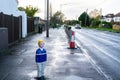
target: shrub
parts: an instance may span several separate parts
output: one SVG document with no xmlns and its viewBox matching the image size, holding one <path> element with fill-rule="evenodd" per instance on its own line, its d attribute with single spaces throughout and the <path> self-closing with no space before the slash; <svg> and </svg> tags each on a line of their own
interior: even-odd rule
<svg viewBox="0 0 120 80">
<path fill-rule="evenodd" d="M 102 27 L 105 28 L 112 28 L 112 23 L 104 21 L 103 23 L 102 21 Z"/>
<path fill-rule="evenodd" d="M 89 26 L 94 27 L 99 26 L 100 22 L 100 21 L 95 19 L 91 19 L 91 25 Z"/>
</svg>

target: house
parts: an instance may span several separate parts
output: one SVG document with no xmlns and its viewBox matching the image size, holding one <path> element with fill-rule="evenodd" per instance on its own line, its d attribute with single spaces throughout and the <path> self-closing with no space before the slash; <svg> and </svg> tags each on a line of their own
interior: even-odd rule
<svg viewBox="0 0 120 80">
<path fill-rule="evenodd" d="M 114 15 L 115 14 L 108 14 L 105 16 L 101 16 L 101 21 L 103 22 L 104 21 L 108 22 L 112 22 L 112 21 L 116 23 L 120 22 L 120 12 Z"/>
<path fill-rule="evenodd" d="M 114 16 L 114 22 L 120 22 L 120 12 L 115 15 Z"/>
<path fill-rule="evenodd" d="M 101 17 L 101 21 L 112 22 L 114 19 L 114 14 L 108 14 L 106 15 Z"/>
<path fill-rule="evenodd" d="M 0 3 L 0 12 L 3 12 L 5 14 L 12 15 L 18 17 L 18 16 L 22 16 L 22 36 L 24 39 L 27 35 L 27 17 L 25 12 L 23 11 L 18 11 L 18 4 L 17 0 L 1 0 Z"/>
<path fill-rule="evenodd" d="M 108 14 L 104 17 L 106 17 L 106 22 L 112 22 L 114 17 L 114 14 Z"/>
<path fill-rule="evenodd" d="M 105 16 L 101 16 L 100 20 L 101 22 L 106 21 L 106 17 Z"/>
</svg>

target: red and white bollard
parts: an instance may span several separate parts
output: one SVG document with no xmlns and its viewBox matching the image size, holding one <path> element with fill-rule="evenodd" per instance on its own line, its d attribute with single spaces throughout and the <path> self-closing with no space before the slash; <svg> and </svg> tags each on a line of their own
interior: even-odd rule
<svg viewBox="0 0 120 80">
<path fill-rule="evenodd" d="M 72 31 L 71 40 L 69 45 L 71 49 L 74 49 L 75 47 L 75 33 L 76 32 Z"/>
</svg>

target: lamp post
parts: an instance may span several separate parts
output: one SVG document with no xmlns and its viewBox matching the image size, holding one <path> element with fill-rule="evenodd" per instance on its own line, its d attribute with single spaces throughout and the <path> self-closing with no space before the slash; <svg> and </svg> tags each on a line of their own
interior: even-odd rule
<svg viewBox="0 0 120 80">
<path fill-rule="evenodd" d="M 60 12 L 62 12 L 62 7 L 70 4 L 60 4 Z"/>
<path fill-rule="evenodd" d="M 49 37 L 49 0 L 45 0 L 45 8 L 46 6 L 45 11 L 45 16 L 48 16 L 46 17 L 45 17 L 46 23 L 45 27 L 46 25 L 46 37 Z M 47 1 L 47 2 L 46 3 L 46 1 Z"/>
</svg>

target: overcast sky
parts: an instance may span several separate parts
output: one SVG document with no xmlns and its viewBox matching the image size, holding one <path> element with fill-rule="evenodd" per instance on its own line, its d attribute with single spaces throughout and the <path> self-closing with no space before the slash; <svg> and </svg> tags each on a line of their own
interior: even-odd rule
<svg viewBox="0 0 120 80">
<path fill-rule="evenodd" d="M 57 10 L 61 10 L 65 15 L 67 18 L 68 19 L 77 19 L 77 18 L 80 14 L 88 9 L 87 13 L 88 13 L 92 10 L 97 9 L 99 10 L 102 9 L 102 14 L 105 15 L 109 13 L 111 13 L 115 14 L 119 12 L 120 12 L 120 0 L 49 0 L 52 5 L 53 12 L 56 12 Z M 45 5 L 45 0 L 19 0 L 19 6 L 23 6 L 32 5 L 38 7 L 40 9 L 40 13 L 38 14 L 36 15 L 38 15 L 43 18 L 44 18 L 44 13 L 45 13 L 44 9 Z"/>
</svg>

